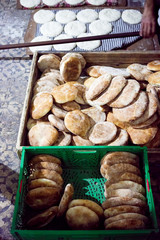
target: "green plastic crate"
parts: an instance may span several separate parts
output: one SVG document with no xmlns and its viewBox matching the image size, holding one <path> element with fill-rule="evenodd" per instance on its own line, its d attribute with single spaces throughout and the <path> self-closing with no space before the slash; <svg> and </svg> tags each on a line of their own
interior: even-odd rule
<svg viewBox="0 0 160 240">
<path fill-rule="evenodd" d="M 147 147 L 134 147 L 130 146 L 118 147 L 103 146 L 81 147 L 70 146 L 68 147 L 23 147 L 21 161 L 19 181 L 16 199 L 14 214 L 12 224 L 11 232 L 15 239 L 34 240 L 54 240 L 52 239 L 61 240 L 87 240 L 91 239 L 94 240 L 109 239 L 113 240 L 128 239 L 148 239 L 158 232 L 158 228 L 155 209 L 151 187 L 147 150 Z M 139 155 L 141 159 L 141 166 L 142 174 L 145 180 L 146 195 L 149 211 L 149 215 L 151 222 L 150 228 L 142 230 L 106 230 L 102 229 L 98 230 L 69 230 L 63 222 L 54 221 L 53 230 L 50 230 L 51 225 L 42 230 L 29 230 L 25 228 L 25 221 L 34 213 L 25 203 L 24 199 L 27 191 L 26 186 L 28 175 L 28 167 L 27 162 L 33 155 L 44 154 L 49 154 L 58 157 L 62 160 L 63 168 L 64 187 L 68 183 L 73 183 L 75 191 L 74 198 L 81 198 L 90 199 L 100 204 L 105 200 L 104 193 L 104 183 L 106 180 L 100 175 L 100 161 L 105 154 L 114 151 L 128 151 Z"/>
</svg>

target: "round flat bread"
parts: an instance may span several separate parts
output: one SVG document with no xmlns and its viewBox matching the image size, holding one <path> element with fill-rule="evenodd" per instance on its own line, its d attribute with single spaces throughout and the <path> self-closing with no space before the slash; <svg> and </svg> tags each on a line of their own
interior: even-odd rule
<svg viewBox="0 0 160 240">
<path fill-rule="evenodd" d="M 94 107 L 89 107 L 91 108 L 87 108 L 83 110 L 81 110 L 81 111 L 86 114 L 93 120 L 94 124 L 100 122 L 104 122 L 106 119 L 106 113 L 101 111 Z"/>
<path fill-rule="evenodd" d="M 58 132 L 54 127 L 49 124 L 39 123 L 32 127 L 28 133 L 28 136 L 29 142 L 31 146 L 52 146 L 56 141 L 58 137 Z"/>
<path fill-rule="evenodd" d="M 91 100 L 96 97 L 108 87 L 111 81 L 111 77 L 112 78 L 110 74 L 105 74 L 101 76 L 96 79 L 97 80 L 93 82 L 88 90 L 87 92 L 86 90 L 86 95 L 87 101 L 88 99 Z"/>
<path fill-rule="evenodd" d="M 63 132 L 59 132 L 59 135 L 57 140 L 54 145 L 55 146 L 66 146 L 70 145 L 72 139 L 70 134 Z"/>
<path fill-rule="evenodd" d="M 123 213 L 144 213 L 142 209 L 143 208 L 141 208 L 137 206 L 125 205 L 121 205 L 123 206 L 110 207 L 112 208 L 105 209 L 104 214 L 105 218 L 109 218 Z"/>
<path fill-rule="evenodd" d="M 142 145 L 144 145 L 150 142 L 155 136 L 158 130 L 158 127 L 157 126 L 153 127 L 152 126 L 142 129 L 137 129 L 130 127 L 127 129 L 127 131 L 133 144 Z"/>
<path fill-rule="evenodd" d="M 70 51 L 76 47 L 76 43 L 67 43 L 63 44 L 59 44 L 53 45 L 54 49 L 58 51 Z M 60 34 L 60 35 L 54 38 L 54 40 L 69 39 L 73 38 L 73 37 L 66 34 Z"/>
<path fill-rule="evenodd" d="M 136 100 L 129 105 L 125 107 L 121 108 L 114 108 L 112 109 L 114 117 L 123 122 L 128 122 L 133 121 L 137 119 L 143 115 L 147 108 L 148 104 L 148 94 L 147 96 L 146 92 L 141 91 L 138 96 Z"/>
<path fill-rule="evenodd" d="M 40 27 L 40 31 L 42 35 L 49 37 L 54 37 L 60 34 L 61 34 L 61 33 L 63 30 L 63 26 L 58 22 L 54 21 L 50 21 L 50 22 L 45 23 Z"/>
<path fill-rule="evenodd" d="M 87 0 L 88 3 L 92 5 L 99 6 L 105 4 L 106 0 Z"/>
<path fill-rule="evenodd" d="M 94 99 L 94 103 L 101 106 L 106 104 L 110 102 L 116 98 L 120 93 L 125 86 L 126 86 L 127 82 L 127 80 L 122 76 L 117 76 L 112 79 L 110 84 L 108 88 L 95 100 Z M 94 81 L 95 82 L 98 80 Z"/>
<path fill-rule="evenodd" d="M 67 59 L 72 56 L 73 57 L 75 57 L 79 59 L 81 63 L 82 67 L 82 69 L 85 67 L 86 63 L 86 61 L 82 54 L 78 53 L 74 53 L 70 52 L 72 53 L 66 53 L 62 58 L 61 64 Z"/>
<path fill-rule="evenodd" d="M 121 162 L 132 164 L 136 166 L 137 166 L 138 163 L 139 165 L 139 159 L 138 155 L 134 154 L 130 152 L 126 152 L 122 151 L 123 152 L 111 152 L 106 154 L 102 159 L 100 163 L 101 163 L 101 165 L 105 163 L 110 166 L 115 164 L 118 163 L 123 163 Z"/>
<path fill-rule="evenodd" d="M 92 21 L 94 22 L 90 23 L 89 27 L 89 31 L 94 35 L 102 35 L 107 34 L 111 32 L 112 32 L 112 24 L 106 21 L 99 20 L 95 20 L 97 21 Z"/>
<path fill-rule="evenodd" d="M 113 77 L 118 76 L 122 76 L 126 78 L 130 77 L 130 73 L 127 72 L 126 69 L 120 68 L 116 68 L 105 66 L 92 66 L 88 68 L 87 69 L 86 71 L 89 76 L 97 78 L 98 77 L 106 73 L 113 75 L 111 76 Z"/>
<path fill-rule="evenodd" d="M 139 129 L 146 128 L 150 126 L 155 123 L 156 123 L 157 119 L 158 121 L 158 116 L 159 115 L 155 114 L 153 116 L 144 122 L 140 124 L 136 125 L 133 126 L 134 128 Z M 131 125 L 132 127 L 132 123 Z"/>
<path fill-rule="evenodd" d="M 113 123 L 109 122 L 105 122 L 107 121 L 103 122 L 96 123 L 90 131 L 89 136 L 89 140 L 95 144 L 106 144 L 108 142 L 112 141 L 115 137 L 117 133 L 117 128 Z"/>
<path fill-rule="evenodd" d="M 100 20 L 111 22 L 114 21 L 118 21 L 116 20 L 120 19 L 121 15 L 121 12 L 115 9 L 107 8 L 109 9 L 104 9 L 99 12 L 99 16 Z"/>
<path fill-rule="evenodd" d="M 128 10 L 124 10 L 122 13 L 122 20 L 127 23 L 132 24 L 137 24 L 141 22 L 142 16 L 141 12 L 137 10 L 131 9 L 126 9 Z"/>
<path fill-rule="evenodd" d="M 146 65 L 138 64 L 139 63 L 135 63 L 130 65 L 127 67 L 127 70 L 131 75 L 133 77 L 138 81 L 147 81 L 149 77 L 152 73 L 150 70 L 148 70 Z"/>
<path fill-rule="evenodd" d="M 54 54 L 43 54 L 45 55 L 41 55 L 38 60 L 37 64 L 39 69 L 40 69 L 41 72 L 43 72 L 47 69 L 53 68 L 51 69 L 59 70 L 61 58 Z"/>
<path fill-rule="evenodd" d="M 37 163 L 42 162 L 50 162 L 55 163 L 61 165 L 61 160 L 58 158 L 54 156 L 46 154 L 40 154 L 33 156 L 30 160 L 29 162 L 29 166 L 32 166 Z"/>
<path fill-rule="evenodd" d="M 105 220 L 104 225 L 106 226 L 111 223 L 117 221 L 124 219 L 135 219 L 144 221 L 146 223 L 148 222 L 148 218 L 144 215 L 137 213 L 123 213 L 116 216 L 112 217 L 111 217 Z"/>
<path fill-rule="evenodd" d="M 98 14 L 95 10 L 91 9 L 87 9 L 79 11 L 77 15 L 77 19 L 81 22 L 88 23 L 92 22 L 98 18 Z"/>
<path fill-rule="evenodd" d="M 63 180 L 60 174 L 55 171 L 56 170 L 42 169 L 38 169 L 33 172 L 32 173 L 29 177 L 29 180 L 40 179 L 40 178 L 44 178 L 54 181 L 60 186 L 64 185 L 63 184 Z"/>
<path fill-rule="evenodd" d="M 30 111 L 31 115 L 33 119 L 38 119 L 44 116 L 51 110 L 53 103 L 53 98 L 51 94 L 45 93 L 41 93 L 40 95 L 36 96 L 34 100 L 32 101 Z"/>
<path fill-rule="evenodd" d="M 49 179 L 43 178 L 39 178 L 41 179 L 37 179 L 30 181 L 29 182 L 27 186 L 28 190 L 35 189 L 33 188 L 46 187 L 53 187 L 60 188 L 60 187 L 56 182 Z"/>
<path fill-rule="evenodd" d="M 20 0 L 20 4 L 24 7 L 28 8 L 32 8 L 36 7 L 40 4 L 41 0 L 26 0 L 28 1 L 24 0 Z"/>
<path fill-rule="evenodd" d="M 66 129 L 65 124 L 64 126 L 64 121 L 61 119 L 52 114 L 49 114 L 48 117 L 48 119 L 52 126 L 56 127 L 59 131 L 65 131 Z"/>
<path fill-rule="evenodd" d="M 27 222 L 27 226 L 30 228 L 37 229 L 39 229 L 49 224 L 54 218 L 57 214 L 58 210 L 58 207 L 56 206 L 54 206 L 39 214 L 38 214 L 32 218 Z"/>
<path fill-rule="evenodd" d="M 83 138 L 79 136 L 73 136 L 72 139 L 72 144 L 75 146 L 93 146 L 94 145 L 90 140 Z"/>
<path fill-rule="evenodd" d="M 122 129 L 118 129 L 116 138 L 108 144 L 106 145 L 109 146 L 123 146 L 127 145 L 129 137 L 129 136 L 126 130 Z"/>
<path fill-rule="evenodd" d="M 107 198 L 116 197 L 131 198 L 136 198 L 140 199 L 145 202 L 146 202 L 146 199 L 141 193 L 135 192 L 129 189 L 117 189 L 110 191 L 106 197 Z"/>
<path fill-rule="evenodd" d="M 125 163 L 118 163 L 111 166 L 108 166 L 106 169 L 106 171 L 105 178 L 110 179 L 114 176 L 118 174 L 118 173 L 122 173 L 129 172 L 136 174 L 140 176 L 141 174 L 139 168 L 131 164 Z M 105 166 L 104 164 L 103 166 Z"/>
<path fill-rule="evenodd" d="M 55 16 L 56 21 L 61 23 L 63 24 L 67 24 L 67 23 L 75 20 L 76 18 L 76 13 L 75 15 L 74 11 L 66 10 L 61 10 L 57 12 Z"/>
<path fill-rule="evenodd" d="M 37 51 L 50 51 L 52 49 L 52 45 L 44 45 L 42 46 L 37 46 L 29 47 L 29 48 L 33 53 Z M 50 41 L 51 39 L 45 36 L 39 36 L 34 38 L 30 41 L 33 42 L 37 42 L 46 41 Z"/>
<path fill-rule="evenodd" d="M 90 120 L 88 116 L 81 111 L 79 110 L 73 110 L 75 111 L 68 112 L 66 116 L 65 117 L 64 122 L 67 129 L 74 134 L 83 137 L 85 137 L 87 133 L 90 128 Z"/>
<path fill-rule="evenodd" d="M 32 172 L 36 170 L 34 169 L 46 169 L 53 170 L 62 175 L 63 170 L 62 169 L 60 165 L 55 163 L 49 162 L 39 162 L 35 164 L 34 165 L 32 168 L 30 166 L 30 171 Z"/>
<path fill-rule="evenodd" d="M 127 180 L 132 181 L 139 184 L 143 184 L 143 180 L 141 176 L 139 176 L 136 174 L 128 172 L 123 172 L 125 173 L 118 173 L 117 176 L 114 176 L 105 183 L 105 188 L 109 187 L 112 183 L 117 183 L 119 181 Z M 106 172 L 105 168 L 103 168 L 103 172 L 102 172 L 105 178 L 105 170 Z M 103 167 L 103 166 L 104 165 L 100 166 Z"/>
<path fill-rule="evenodd" d="M 54 115 L 61 119 L 65 119 L 64 118 L 67 113 L 68 112 L 63 109 L 59 107 L 54 104 L 53 105 L 51 111 Z"/>
<path fill-rule="evenodd" d="M 84 0 L 65 0 L 66 3 L 74 6 L 80 4 L 84 2 Z"/>
<path fill-rule="evenodd" d="M 66 217 L 67 223 L 71 229 L 78 230 L 90 230 L 97 229 L 99 225 L 99 218 L 97 214 L 95 212 L 84 206 L 77 206 L 70 208 L 67 210 Z"/>
<path fill-rule="evenodd" d="M 138 96 L 140 89 L 140 84 L 135 80 L 128 80 L 128 81 L 127 85 L 123 88 L 121 92 L 114 100 L 107 104 L 111 107 L 116 108 L 122 108 L 132 103 L 137 96 Z"/>
<path fill-rule="evenodd" d="M 67 111 L 68 112 L 76 110 L 80 110 L 81 108 L 79 104 L 74 101 L 70 101 L 70 102 L 65 103 L 61 105 L 63 109 Z"/>
<path fill-rule="evenodd" d="M 62 217 L 66 212 L 68 208 L 69 203 L 71 202 L 74 192 L 74 188 L 73 188 L 72 184 L 67 184 L 64 190 L 64 192 L 58 207 L 58 210 L 57 217 Z"/>
<path fill-rule="evenodd" d="M 60 67 L 60 71 L 61 75 L 65 82 L 75 81 L 79 78 L 82 71 L 82 65 L 80 59 L 75 56 L 71 56 L 66 59 L 61 61 Z M 74 98 L 73 100 L 75 100 Z"/>
<path fill-rule="evenodd" d="M 159 87 L 160 83 L 160 71 L 153 73 L 149 75 L 148 80 L 148 82 L 152 85 L 158 85 Z"/>
<path fill-rule="evenodd" d="M 83 23 L 77 20 L 70 22 L 65 25 L 64 29 L 65 33 L 71 36 L 76 37 L 82 33 L 86 32 L 86 25 Z"/>
<path fill-rule="evenodd" d="M 46 209 L 52 206 L 57 204 L 59 202 L 60 198 L 60 190 L 59 188 L 51 187 L 38 187 L 40 188 L 36 188 L 31 190 L 30 189 L 26 196 L 25 202 L 32 208 L 36 210 L 41 210 Z"/>
<path fill-rule="evenodd" d="M 77 42 L 77 46 L 81 49 L 88 50 L 92 50 L 97 48 L 101 45 L 101 41 L 99 40 L 91 40 L 93 41 L 89 41 Z M 89 33 L 83 33 L 77 36 L 80 38 L 83 37 L 93 36 L 93 34 Z"/>
<path fill-rule="evenodd" d="M 145 228 L 145 224 L 143 220 L 131 219 L 121 219 L 123 220 L 116 221 L 111 223 L 106 226 L 105 227 L 106 230 L 113 230 L 111 229 L 118 230 L 126 230 L 131 229 L 129 230 L 134 229 L 134 230 L 137 229 L 143 229 Z"/>
<path fill-rule="evenodd" d="M 133 125 L 134 127 L 134 125 L 138 125 L 143 123 L 150 119 L 156 112 L 158 108 L 158 105 L 157 98 L 154 96 L 155 95 L 149 92 L 148 95 L 149 102 L 148 103 L 147 108 L 141 117 L 135 120 L 130 122 L 132 126 Z"/>
<path fill-rule="evenodd" d="M 48 6 L 55 6 L 62 2 L 62 0 L 42 0 L 43 3 Z"/>
<path fill-rule="evenodd" d="M 145 145 L 149 148 L 155 148 L 160 146 L 160 130 L 159 128 L 154 138 L 148 143 Z"/>
<path fill-rule="evenodd" d="M 42 10 L 37 11 L 33 16 L 34 21 L 37 23 L 42 24 L 53 20 L 55 15 L 54 12 L 53 12 L 49 10 L 45 10 L 41 9 Z"/>
<path fill-rule="evenodd" d="M 75 100 L 76 97 L 78 92 L 77 88 L 72 85 L 72 86 L 67 84 L 66 82 L 65 84 L 55 87 L 54 88 L 52 92 L 52 94 L 56 103 L 60 103 L 61 104 L 71 101 Z"/>
<path fill-rule="evenodd" d="M 102 205 L 103 209 L 106 209 L 112 207 L 123 205 L 130 205 L 142 207 L 146 207 L 146 202 L 142 201 L 142 200 L 137 198 L 121 197 L 110 197 L 112 198 L 108 198 L 108 199 L 104 201 Z"/>
<path fill-rule="evenodd" d="M 156 60 L 149 62 L 147 65 L 147 69 L 153 71 L 160 71 L 160 60 Z"/>
<path fill-rule="evenodd" d="M 103 210 L 101 206 L 99 206 L 96 202 L 86 199 L 75 199 L 71 201 L 69 205 L 69 208 L 72 208 L 76 206 L 83 206 L 88 208 L 94 212 L 101 218 L 103 217 Z"/>
<path fill-rule="evenodd" d="M 138 192 L 144 195 L 145 195 L 145 189 L 142 185 L 128 180 L 129 181 L 125 180 L 127 181 L 119 181 L 118 183 L 114 183 L 109 186 L 106 190 L 107 195 L 108 193 L 108 192 L 114 189 L 131 189 L 133 191 Z"/>
</svg>

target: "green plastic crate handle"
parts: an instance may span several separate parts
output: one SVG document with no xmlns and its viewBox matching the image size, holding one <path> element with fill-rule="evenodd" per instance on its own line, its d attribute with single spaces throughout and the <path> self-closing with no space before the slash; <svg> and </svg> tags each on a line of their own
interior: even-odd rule
<svg viewBox="0 0 160 240">
<path fill-rule="evenodd" d="M 82 154 L 89 154 L 87 153 L 92 154 L 93 153 L 94 155 L 97 151 L 96 150 L 92 151 L 94 150 L 75 150 L 72 152 Z"/>
</svg>

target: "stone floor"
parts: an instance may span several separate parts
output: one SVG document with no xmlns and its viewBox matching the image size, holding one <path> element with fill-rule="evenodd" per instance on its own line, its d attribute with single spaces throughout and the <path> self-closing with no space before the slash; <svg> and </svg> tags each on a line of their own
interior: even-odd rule
<svg viewBox="0 0 160 240">
<path fill-rule="evenodd" d="M 19 125 L 25 94 L 31 63 L 30 57 L 26 55 L 26 49 L 15 49 L 9 50 L 0 51 L 0 240 L 14 240 L 10 232 L 13 212 L 14 208 L 16 191 L 17 191 L 20 163 L 15 147 Z M 24 33 L 26 31 L 31 12 L 30 10 L 16 10 L 16 0 L 0 0 L 0 44 L 23 42 Z M 160 207 L 159 201 L 160 197 L 159 179 L 157 176 L 160 171 L 160 164 L 155 167 L 152 162 L 150 168 L 152 180 L 152 186 L 154 194 L 158 220 L 159 219 Z"/>
</svg>

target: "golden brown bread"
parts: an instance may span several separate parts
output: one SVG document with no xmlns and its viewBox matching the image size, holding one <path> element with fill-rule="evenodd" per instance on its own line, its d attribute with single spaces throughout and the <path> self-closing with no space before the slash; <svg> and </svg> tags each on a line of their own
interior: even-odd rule
<svg viewBox="0 0 160 240">
<path fill-rule="evenodd" d="M 59 203 L 60 197 L 60 188 L 52 187 L 39 187 L 28 191 L 27 195 L 25 200 L 28 205 L 32 208 L 37 210 L 41 210 L 46 209 L 50 207 Z"/>
</svg>

